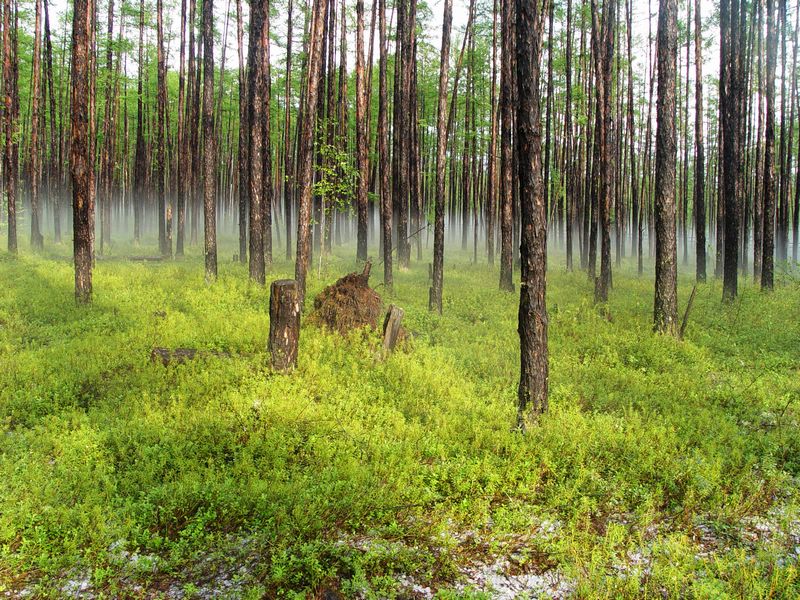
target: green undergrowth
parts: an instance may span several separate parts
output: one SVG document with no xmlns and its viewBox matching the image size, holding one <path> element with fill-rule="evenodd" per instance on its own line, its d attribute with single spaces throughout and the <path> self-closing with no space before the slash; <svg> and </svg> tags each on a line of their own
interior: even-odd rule
<svg viewBox="0 0 800 600">
<path fill-rule="evenodd" d="M 178 582 L 189 597 L 214 569 L 247 565 L 242 596 L 301 597 L 331 587 L 346 596 L 405 597 L 397 576 L 407 573 L 445 598 L 484 596 L 458 587 L 468 565 L 521 552 L 520 569 L 559 569 L 578 597 L 794 597 L 800 592 L 792 526 L 800 461 L 800 284 L 789 274 L 780 275 L 776 292 L 766 295 L 743 279 L 738 301 L 723 306 L 719 281 L 699 286 L 684 342 L 651 333 L 653 273 L 638 278 L 630 265 L 615 270 L 609 304 L 596 308 L 585 273 L 565 273 L 561 257 L 552 254 L 548 283 L 550 347 L 550 413 L 524 435 L 514 432 L 518 360 L 517 295 L 497 291 L 497 271 L 451 251 L 445 261 L 444 316 L 427 312 L 427 263 L 396 273 L 394 302 L 406 310 L 405 326 L 414 334 L 407 346 L 384 360 L 377 335 L 356 333 L 346 340 L 311 325 L 302 328 L 299 368 L 288 376 L 267 369 L 268 290 L 248 283 L 246 266 L 221 261 L 219 282 L 205 286 L 200 256 L 163 263 L 135 263 L 123 259 L 130 247 L 96 263 L 92 307 L 74 305 L 72 269 L 65 246 L 45 256 L 0 257 L 0 591 L 31 590 L 38 596 L 69 596 L 62 583 L 75 573 L 86 574 L 96 595 L 111 597 L 168 593 L 165 581 Z M 154 345 L 226 351 L 231 358 L 208 358 L 166 368 L 148 359 Z M 355 265 L 350 248 L 338 251 L 309 281 L 309 298 Z M 785 535 L 751 541 L 742 523 L 771 518 Z M 679 294 L 682 312 L 693 283 L 690 274 L 681 276 Z M 269 279 L 291 277 L 293 265 L 279 261 Z M 383 295 L 381 266 L 375 265 L 371 284 Z M 645 555 L 647 568 L 635 565 L 634 555 Z M 548 522 L 555 533 L 538 535 Z"/>
</svg>

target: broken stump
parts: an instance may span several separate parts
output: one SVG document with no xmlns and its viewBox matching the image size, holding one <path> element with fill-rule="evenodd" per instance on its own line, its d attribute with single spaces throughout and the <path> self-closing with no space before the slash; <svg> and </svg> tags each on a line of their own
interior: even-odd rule
<svg viewBox="0 0 800 600">
<path fill-rule="evenodd" d="M 295 368 L 297 364 L 301 306 L 298 286 L 296 280 L 277 280 L 271 283 L 270 292 L 270 324 L 268 346 L 271 356 L 271 363 L 274 370 L 285 372 Z"/>
<path fill-rule="evenodd" d="M 383 349 L 390 352 L 393 351 L 400 337 L 402 329 L 401 326 L 404 315 L 404 309 L 391 304 L 384 320 L 383 337 Z"/>
</svg>

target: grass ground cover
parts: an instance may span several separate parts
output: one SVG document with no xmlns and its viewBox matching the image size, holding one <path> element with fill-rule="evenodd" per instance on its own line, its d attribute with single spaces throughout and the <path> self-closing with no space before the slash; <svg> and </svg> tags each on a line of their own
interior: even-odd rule
<svg viewBox="0 0 800 600">
<path fill-rule="evenodd" d="M 248 283 L 246 265 L 221 264 L 219 282 L 205 286 L 200 256 L 162 263 L 132 263 L 123 257 L 144 252 L 122 246 L 96 264 L 94 306 L 75 307 L 68 247 L 44 256 L 0 257 L 0 593 L 55 597 L 92 593 L 97 597 L 304 597 L 328 591 L 346 597 L 496 597 L 503 582 L 543 582 L 542 593 L 583 597 L 797 597 L 800 520 L 796 507 L 800 461 L 800 283 L 789 272 L 768 295 L 744 280 L 738 301 L 722 306 L 720 282 L 699 287 L 684 342 L 651 334 L 653 275 L 638 276 L 626 265 L 616 270 L 609 305 L 595 308 L 585 273 L 565 273 L 559 255 L 552 255 L 548 282 L 551 412 L 524 436 L 513 430 L 518 369 L 517 295 L 498 292 L 496 272 L 455 251 L 446 256 L 443 317 L 427 312 L 427 263 L 396 274 L 393 301 L 404 308 L 412 342 L 383 361 L 377 336 L 361 332 L 344 339 L 309 324 L 302 328 L 299 368 L 288 376 L 267 370 L 268 291 Z M 233 355 L 164 368 L 149 361 L 152 346 L 223 350 Z M 309 281 L 309 298 L 356 265 L 350 248 L 340 249 Z M 292 264 L 278 261 L 270 278 L 292 276 Z M 693 281 L 682 275 L 679 290 L 682 311 Z M 371 283 L 383 280 L 376 265 Z"/>
</svg>

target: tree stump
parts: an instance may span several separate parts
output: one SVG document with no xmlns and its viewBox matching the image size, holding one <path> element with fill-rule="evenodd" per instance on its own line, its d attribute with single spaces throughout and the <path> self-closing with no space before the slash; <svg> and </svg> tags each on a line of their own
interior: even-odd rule
<svg viewBox="0 0 800 600">
<path fill-rule="evenodd" d="M 404 316 L 404 309 L 391 304 L 384 320 L 383 339 L 383 346 L 384 350 L 391 352 L 395 347 L 400 336 L 402 320 Z"/>
<path fill-rule="evenodd" d="M 277 371 L 285 372 L 294 369 L 297 364 L 301 306 L 298 286 L 296 280 L 277 280 L 271 283 L 270 292 L 270 325 L 268 347 L 271 354 L 271 367 Z"/>
</svg>

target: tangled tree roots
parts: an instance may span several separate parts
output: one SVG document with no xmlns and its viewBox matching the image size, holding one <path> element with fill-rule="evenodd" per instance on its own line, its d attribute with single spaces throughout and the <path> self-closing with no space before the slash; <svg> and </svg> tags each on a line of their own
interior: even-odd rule
<svg viewBox="0 0 800 600">
<path fill-rule="evenodd" d="M 350 273 L 322 291 L 314 300 L 314 310 L 310 316 L 311 320 L 343 335 L 355 329 L 367 326 L 377 330 L 382 314 L 382 299 L 368 284 L 371 267 L 371 263 L 367 262 L 362 273 Z"/>
</svg>

